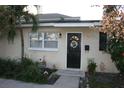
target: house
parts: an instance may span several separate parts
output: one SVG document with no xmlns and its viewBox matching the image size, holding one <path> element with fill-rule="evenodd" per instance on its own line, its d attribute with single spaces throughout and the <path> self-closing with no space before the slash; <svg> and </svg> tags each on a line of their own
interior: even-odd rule
<svg viewBox="0 0 124 93">
<path fill-rule="evenodd" d="M 87 70 L 88 60 L 93 60 L 97 65 L 97 71 L 100 72 L 112 72 L 116 73 L 117 71 L 116 67 L 115 66 L 113 62 L 112 64 L 111 56 L 105 52 L 103 51 L 106 46 L 105 47 L 106 39 L 106 35 L 103 33 L 99 32 L 100 21 L 98 20 L 80 20 L 80 17 L 73 17 L 55 13 L 51 14 L 46 14 L 38 15 L 39 21 L 40 22 L 38 31 L 34 33 L 31 32 L 31 24 L 23 24 L 24 34 L 25 55 L 26 56 L 34 60 L 41 61 L 44 59 L 47 63 L 47 66 L 50 67 L 56 66 L 59 69 L 80 70 L 85 71 Z M 17 31 L 18 32 L 16 36 L 13 44 L 10 43 L 5 39 L 0 40 L 0 57 L 7 58 L 5 57 L 16 58 L 20 58 L 21 54 L 21 43 L 19 32 Z"/>
</svg>

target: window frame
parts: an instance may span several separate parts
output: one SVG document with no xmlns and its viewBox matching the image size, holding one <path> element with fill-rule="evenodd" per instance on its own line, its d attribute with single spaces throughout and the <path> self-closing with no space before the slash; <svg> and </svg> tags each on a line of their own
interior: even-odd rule
<svg viewBox="0 0 124 93">
<path fill-rule="evenodd" d="M 42 48 L 37 48 L 31 47 L 31 40 L 30 35 L 31 37 L 32 32 L 29 32 L 29 50 L 33 50 L 44 51 L 58 51 L 59 45 L 59 37 L 56 38 L 58 39 L 53 41 L 57 41 L 57 48 L 45 48 L 44 46 L 44 42 L 49 40 L 45 40 L 45 33 L 54 33 L 58 34 L 58 32 L 34 32 L 38 34 L 38 33 L 42 33 L 43 38 L 42 43 Z M 50 41 L 52 41 L 51 39 Z"/>
<path fill-rule="evenodd" d="M 48 42 L 46 41 L 51 42 L 57 42 L 57 47 L 58 49 L 58 38 L 57 36 L 57 40 L 49 40 L 45 39 L 45 34 L 48 33 L 53 33 L 57 34 L 54 32 L 47 32 L 45 33 L 44 34 L 44 49 L 45 47 L 45 42 Z M 52 49 L 56 49 L 57 48 L 52 48 Z"/>
<path fill-rule="evenodd" d="M 34 48 L 35 47 L 31 47 L 31 33 L 32 33 L 34 32 L 30 32 L 29 35 L 29 46 L 30 48 Z M 38 40 L 33 40 L 36 41 L 42 41 L 42 49 L 43 47 L 43 40 L 39 40 L 39 36 L 38 33 L 34 33 L 37 35 Z M 42 35 L 43 39 L 44 37 L 43 36 L 43 32 Z M 40 47 L 37 47 L 38 50 Z"/>
</svg>

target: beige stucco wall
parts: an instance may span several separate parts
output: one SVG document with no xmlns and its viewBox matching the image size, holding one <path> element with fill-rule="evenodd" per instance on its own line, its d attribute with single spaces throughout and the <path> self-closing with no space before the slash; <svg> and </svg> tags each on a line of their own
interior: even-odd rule
<svg viewBox="0 0 124 93">
<path fill-rule="evenodd" d="M 0 57 L 5 58 L 7 57 L 12 58 L 19 58 L 21 55 L 20 50 L 21 52 L 21 48 L 20 37 L 18 33 L 17 34 L 15 37 L 14 41 L 12 42 L 10 41 L 9 43 L 7 37 L 3 38 L 0 39 Z"/>
<path fill-rule="evenodd" d="M 43 58 L 44 55 L 47 63 L 48 68 L 49 67 L 51 67 L 55 64 L 57 68 L 62 69 L 67 69 L 66 64 L 67 64 L 66 60 L 67 48 L 67 38 L 66 36 L 68 32 L 80 32 L 82 33 L 81 46 L 81 69 L 79 69 L 85 71 L 87 70 L 87 66 L 88 62 L 87 63 L 88 58 L 94 58 L 94 60 L 97 64 L 97 71 L 101 71 L 100 68 L 100 64 L 103 63 L 104 63 L 105 67 L 105 71 L 103 72 L 117 72 L 117 70 L 112 62 L 111 63 L 110 55 L 104 52 L 100 51 L 99 50 L 99 31 L 94 29 L 88 28 L 62 28 L 46 27 L 42 27 L 37 31 L 46 32 L 61 32 L 63 37 L 59 38 L 59 46 L 58 51 L 48 51 L 34 50 L 30 50 L 29 47 L 29 32 L 31 32 L 31 29 L 29 28 L 25 28 L 24 31 L 25 49 L 25 55 L 33 59 L 34 60 L 38 60 L 38 61 Z M 20 37 L 18 33 L 15 39 L 14 44 L 8 44 L 8 41 L 4 39 L 2 40 L 0 40 L 0 57 L 4 57 L 19 58 L 21 54 L 20 49 L 21 51 Z M 90 49 L 89 52 L 84 50 L 84 45 L 90 45 Z"/>
</svg>

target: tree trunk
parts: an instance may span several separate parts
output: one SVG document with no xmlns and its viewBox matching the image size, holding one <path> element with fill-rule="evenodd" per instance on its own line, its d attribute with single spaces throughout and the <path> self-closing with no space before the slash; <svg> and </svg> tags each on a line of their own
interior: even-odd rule
<svg viewBox="0 0 124 93">
<path fill-rule="evenodd" d="M 23 30 L 24 29 L 20 28 L 20 32 L 21 44 L 21 61 L 23 61 L 24 57 L 24 41 Z"/>
</svg>

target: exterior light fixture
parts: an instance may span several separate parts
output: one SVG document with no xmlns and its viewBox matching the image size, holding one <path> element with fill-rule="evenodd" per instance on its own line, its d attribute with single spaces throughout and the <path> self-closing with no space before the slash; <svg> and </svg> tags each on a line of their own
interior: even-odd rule
<svg viewBox="0 0 124 93">
<path fill-rule="evenodd" d="M 58 34 L 59 36 L 60 39 L 62 36 L 62 34 L 61 33 Z"/>
</svg>

